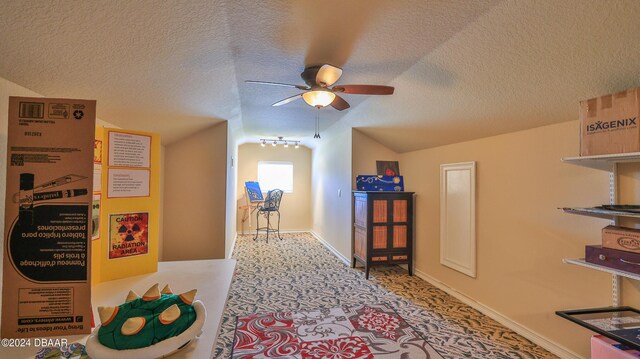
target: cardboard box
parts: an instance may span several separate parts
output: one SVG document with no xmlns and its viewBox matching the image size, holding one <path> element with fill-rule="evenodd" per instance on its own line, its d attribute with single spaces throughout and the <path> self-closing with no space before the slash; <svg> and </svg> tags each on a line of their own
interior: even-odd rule
<svg viewBox="0 0 640 359">
<path fill-rule="evenodd" d="M 636 229 L 621 227 L 611 225 L 602 229 L 602 247 L 631 252 L 640 253 L 640 230 Z"/>
<path fill-rule="evenodd" d="M 623 346 L 609 338 L 601 335 L 595 335 L 591 337 L 591 359 L 629 359 L 640 358 L 640 351 L 629 349 L 621 349 Z"/>
<path fill-rule="evenodd" d="M 581 141 L 580 155 L 584 156 L 621 153 L 640 152 L 640 128 L 638 119 L 640 112 L 640 87 L 614 94 L 598 97 L 580 102 Z"/>
<path fill-rule="evenodd" d="M 90 246 L 94 143 L 96 102 L 88 100 L 9 97 L 7 149 L 7 165 L 4 233 L 1 337 L 6 338 L 47 337 L 90 333 L 92 320 L 90 272 L 91 262 Z"/>
</svg>

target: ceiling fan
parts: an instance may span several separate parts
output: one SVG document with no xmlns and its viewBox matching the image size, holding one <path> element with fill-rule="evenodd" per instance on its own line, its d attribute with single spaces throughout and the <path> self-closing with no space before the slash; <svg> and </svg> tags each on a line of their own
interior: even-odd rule
<svg viewBox="0 0 640 359">
<path fill-rule="evenodd" d="M 246 80 L 245 82 L 250 83 L 277 86 L 291 87 L 306 91 L 290 97 L 289 97 L 272 104 L 272 106 L 281 106 L 301 98 L 309 105 L 318 108 L 324 107 L 329 105 L 334 108 L 340 111 L 347 109 L 351 106 L 338 94 L 389 95 L 394 94 L 394 87 L 377 85 L 339 85 L 331 87 L 339 79 L 342 74 L 342 69 L 328 64 L 307 67 L 300 75 L 306 84 L 306 86 L 273 82 Z"/>
</svg>

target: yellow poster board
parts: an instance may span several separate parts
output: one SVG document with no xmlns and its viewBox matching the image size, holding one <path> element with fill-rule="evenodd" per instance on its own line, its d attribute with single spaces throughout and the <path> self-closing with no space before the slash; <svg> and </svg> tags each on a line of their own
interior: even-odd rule
<svg viewBox="0 0 640 359">
<path fill-rule="evenodd" d="M 99 282 L 123 278 L 157 271 L 159 234 L 160 188 L 160 136 L 156 134 L 118 129 L 103 128 L 96 132 L 97 138 L 102 138 L 101 159 L 100 214 L 98 239 L 94 240 L 94 248 L 99 247 L 94 253 L 94 274 L 95 282 Z"/>
</svg>

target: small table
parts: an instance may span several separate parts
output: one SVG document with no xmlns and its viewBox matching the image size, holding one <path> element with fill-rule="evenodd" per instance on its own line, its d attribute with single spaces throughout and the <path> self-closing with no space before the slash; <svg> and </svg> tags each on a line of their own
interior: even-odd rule
<svg viewBox="0 0 640 359">
<path fill-rule="evenodd" d="M 246 205 L 239 206 L 237 209 L 242 210 L 241 223 L 241 234 L 245 235 L 244 225 L 247 220 L 249 221 L 249 230 L 253 229 L 252 228 L 252 221 L 253 213 L 263 204 L 263 200 L 258 202 L 254 202 Z"/>
<path fill-rule="evenodd" d="M 211 358 L 215 349 L 218 334 L 236 263 L 235 259 L 221 259 L 219 260 L 206 260 L 159 262 L 158 267 L 158 272 L 100 283 L 92 287 L 92 300 L 95 321 L 99 324 L 97 306 L 115 306 L 123 303 L 128 293 L 132 289 L 140 296 L 154 284 L 159 283 L 161 288 L 167 283 L 176 294 L 198 288 L 196 299 L 203 302 L 207 311 L 207 316 L 202 335 L 170 358 Z M 41 348 L 32 347 L 28 348 L 8 348 L 0 347 L 0 358 L 32 359 Z M 88 335 L 71 335 L 56 337 L 47 337 L 47 339 L 66 338 L 69 344 L 76 342 L 85 343 Z"/>
</svg>

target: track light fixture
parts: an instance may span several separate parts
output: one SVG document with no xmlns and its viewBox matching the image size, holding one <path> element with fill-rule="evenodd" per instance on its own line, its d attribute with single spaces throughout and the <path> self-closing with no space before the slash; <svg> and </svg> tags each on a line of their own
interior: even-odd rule
<svg viewBox="0 0 640 359">
<path fill-rule="evenodd" d="M 262 147 L 266 147 L 267 143 L 271 143 L 272 146 L 275 147 L 279 144 L 283 144 L 284 147 L 287 148 L 289 147 L 289 144 L 293 144 L 296 149 L 300 147 L 299 145 L 299 141 L 286 140 L 281 136 L 280 136 L 276 139 L 260 139 L 260 144 Z"/>
</svg>

